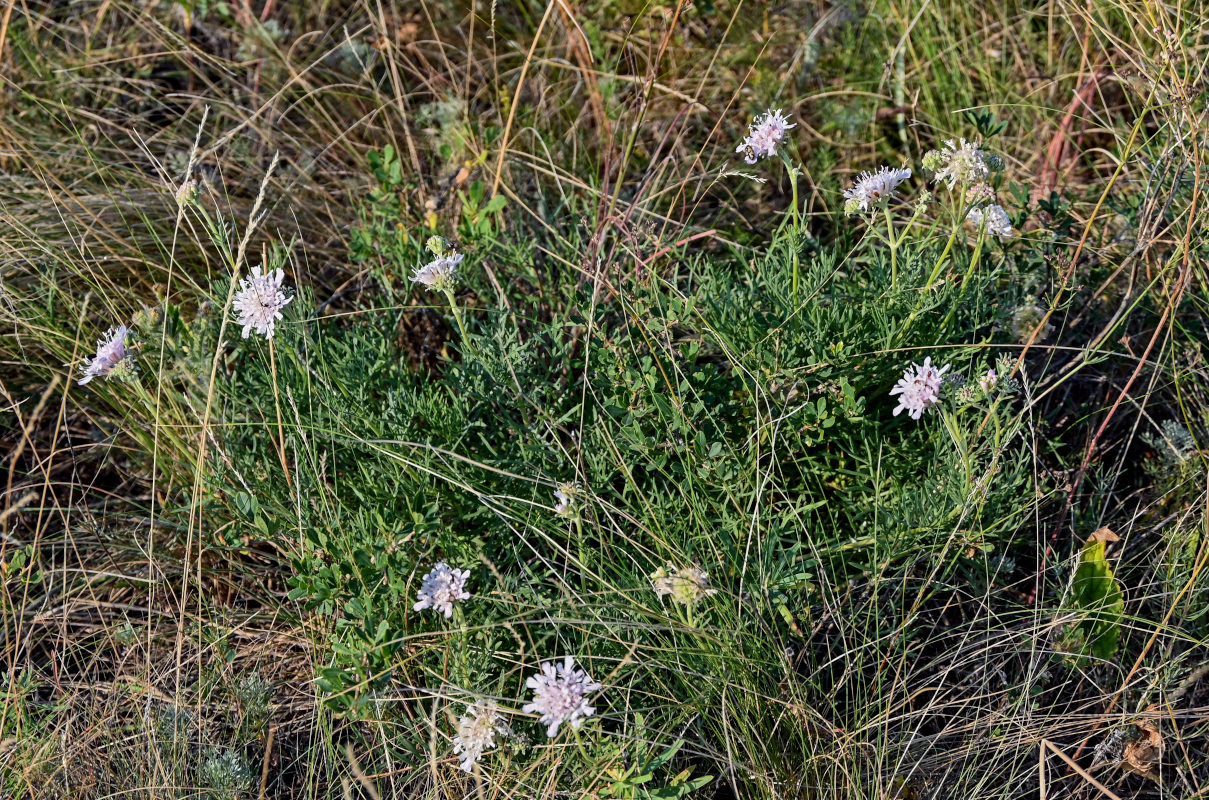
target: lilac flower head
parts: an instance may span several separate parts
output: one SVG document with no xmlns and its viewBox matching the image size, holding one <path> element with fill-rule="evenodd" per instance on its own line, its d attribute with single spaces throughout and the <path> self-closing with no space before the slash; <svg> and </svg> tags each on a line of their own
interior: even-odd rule
<svg viewBox="0 0 1209 800">
<path fill-rule="evenodd" d="M 421 587 L 417 594 L 417 602 L 412 609 L 416 611 L 432 608 L 443 613 L 446 619 L 452 618 L 454 603 L 471 598 L 471 593 L 466 590 L 465 586 L 470 574 L 469 570 L 460 570 L 452 568 L 445 561 L 439 561 L 423 579 Z"/>
<path fill-rule="evenodd" d="M 910 417 L 915 420 L 920 419 L 924 411 L 939 402 L 943 379 L 943 374 L 951 367 L 947 365 L 938 369 L 931 364 L 930 358 L 926 358 L 922 366 L 913 364 L 904 371 L 904 375 L 890 392 L 891 395 L 899 395 L 899 404 L 892 413 L 896 416 L 906 409 Z"/>
<path fill-rule="evenodd" d="M 471 772 L 475 763 L 480 760 L 485 751 L 494 747 L 496 736 L 505 737 L 511 733 L 510 728 L 502 716 L 493 708 L 481 699 L 468 707 L 468 713 L 457 721 L 457 733 L 454 738 L 454 755 L 461 754 L 460 767 L 465 772 Z"/>
<path fill-rule="evenodd" d="M 845 210 L 849 213 L 853 213 L 857 210 L 867 211 L 878 206 L 892 197 L 898 186 L 913 175 L 911 169 L 905 167 L 899 168 L 884 166 L 874 172 L 864 172 L 859 175 L 853 186 L 842 193 L 846 199 Z"/>
<path fill-rule="evenodd" d="M 443 292 L 452 291 L 458 282 L 457 268 L 463 259 L 465 255 L 452 251 L 448 251 L 422 267 L 416 269 L 410 279 L 413 282 L 418 282 L 430 288 Z"/>
<path fill-rule="evenodd" d="M 87 385 L 95 376 L 119 377 L 133 370 L 133 363 L 128 359 L 129 353 L 127 345 L 129 329 L 124 325 L 109 330 L 97 340 L 97 352 L 86 364 L 81 366 L 82 377 L 78 381 L 79 385 Z"/>
<path fill-rule="evenodd" d="M 539 713 L 541 723 L 548 726 L 547 736 L 554 739 L 561 724 L 568 722 L 577 729 L 585 718 L 594 714 L 595 708 L 588 704 L 587 695 L 600 689 L 600 684 L 595 683 L 585 671 L 574 668 L 574 658 L 567 656 L 562 664 L 543 662 L 539 673 L 527 679 L 526 686 L 534 690 L 534 700 L 521 708 L 526 713 Z"/>
<path fill-rule="evenodd" d="M 240 279 L 240 290 L 235 296 L 232 308 L 239 313 L 237 323 L 243 326 L 242 337 L 246 339 L 253 330 L 267 339 L 273 339 L 276 321 L 282 318 L 282 309 L 292 301 L 294 296 L 286 294 L 282 287 L 284 273 L 281 269 L 262 273 L 262 268 L 258 266 L 253 268 L 251 276 Z"/>
<path fill-rule="evenodd" d="M 746 163 L 755 164 L 759 158 L 773 157 L 776 153 L 776 148 L 784 139 L 789 129 L 796 127 L 796 123 L 790 123 L 788 116 L 782 114 L 780 109 L 769 109 L 762 115 L 757 117 L 750 126 L 747 137 L 736 147 L 736 152 L 744 154 Z"/>
</svg>

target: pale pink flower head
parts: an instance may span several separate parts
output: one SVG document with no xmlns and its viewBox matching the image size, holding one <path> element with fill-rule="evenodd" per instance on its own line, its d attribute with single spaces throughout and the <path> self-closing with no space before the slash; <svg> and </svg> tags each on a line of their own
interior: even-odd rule
<svg viewBox="0 0 1209 800">
<path fill-rule="evenodd" d="M 470 598 L 471 594 L 465 587 L 470 574 L 469 570 L 459 570 L 451 567 L 444 561 L 439 561 L 423 579 L 413 610 L 419 611 L 431 608 L 443 613 L 447 620 L 453 616 L 453 606 L 457 602 Z"/>
<path fill-rule="evenodd" d="M 584 719 L 595 713 L 595 708 L 588 703 L 587 696 L 601 688 L 600 684 L 594 682 L 586 671 L 574 668 L 574 658 L 567 656 L 562 664 L 543 662 L 539 673 L 527 679 L 526 686 L 534 691 L 533 701 L 522 707 L 523 712 L 540 714 L 540 723 L 548 726 L 547 737 L 553 739 L 562 723 L 569 723 L 574 728 L 579 728 Z"/>
<path fill-rule="evenodd" d="M 129 354 L 127 343 L 130 329 L 123 325 L 109 330 L 97 340 L 97 350 L 94 356 L 81 366 L 82 377 L 78 381 L 79 385 L 85 385 L 98 376 L 106 377 L 121 375 L 133 368 L 128 358 Z"/>
<path fill-rule="evenodd" d="M 780 109 L 769 109 L 762 115 L 757 117 L 750 126 L 747 137 L 736 147 L 736 152 L 744 154 L 746 163 L 755 164 L 758 159 L 775 156 L 778 145 L 784 140 L 789 129 L 796 127 L 796 123 L 789 122 L 789 117 L 783 114 Z"/>
<path fill-rule="evenodd" d="M 943 374 L 949 369 L 950 364 L 938 369 L 931 364 L 930 358 L 926 358 L 922 366 L 913 364 L 904 371 L 903 377 L 890 392 L 891 396 L 898 395 L 899 404 L 892 413 L 896 416 L 905 409 L 913 420 L 918 420 L 926 410 L 940 402 L 940 395 L 943 382 Z"/>
<path fill-rule="evenodd" d="M 294 297 L 286 294 L 282 287 L 284 272 L 280 269 L 263 273 L 261 266 L 253 267 L 252 274 L 240 280 L 240 290 L 234 297 L 233 308 L 239 315 L 237 323 L 243 326 L 242 337 L 246 339 L 253 330 L 267 339 L 272 339 L 275 333 L 276 321 L 282 319 L 282 310 Z"/>
</svg>

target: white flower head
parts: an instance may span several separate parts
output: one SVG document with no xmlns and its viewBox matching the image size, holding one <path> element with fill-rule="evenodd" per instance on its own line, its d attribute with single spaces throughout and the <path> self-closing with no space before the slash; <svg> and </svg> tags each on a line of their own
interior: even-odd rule
<svg viewBox="0 0 1209 800">
<path fill-rule="evenodd" d="M 580 490 L 579 486 L 571 481 L 558 484 L 554 492 L 556 503 L 553 509 L 558 516 L 571 519 L 575 518 L 578 514 L 578 497 Z"/>
<path fill-rule="evenodd" d="M 421 587 L 417 594 L 417 601 L 412 610 L 419 611 L 431 608 L 443 613 L 446 619 L 452 618 L 454 603 L 471 598 L 471 593 L 464 588 L 470 575 L 469 570 L 459 570 L 451 567 L 442 560 L 423 578 Z"/>
<path fill-rule="evenodd" d="M 79 385 L 87 385 L 95 376 L 126 378 L 133 373 L 134 367 L 127 344 L 129 330 L 127 326 L 123 325 L 109 330 L 102 337 L 98 338 L 96 354 L 81 366 L 82 377 L 78 381 Z"/>
<path fill-rule="evenodd" d="M 796 123 L 790 123 L 788 116 L 782 114 L 780 109 L 769 109 L 763 115 L 756 117 L 750 126 L 748 136 L 736 147 L 736 152 L 744 154 L 745 163 L 755 164 L 758 159 L 775 156 L 777 147 L 784 139 L 789 129 L 796 127 Z"/>
<path fill-rule="evenodd" d="M 959 184 L 966 185 L 986 180 L 990 173 L 986 154 L 977 143 L 969 142 L 963 138 L 958 140 L 946 140 L 943 150 L 930 152 L 924 162 L 934 168 L 933 182 L 945 181 L 951 189 Z"/>
<path fill-rule="evenodd" d="M 237 323 L 243 326 L 242 337 L 246 339 L 253 330 L 267 339 L 272 339 L 275 333 L 276 321 L 282 318 L 282 309 L 292 301 L 294 295 L 287 295 L 282 286 L 284 272 L 280 269 L 263 273 L 261 266 L 253 267 L 251 275 L 240 280 L 240 291 L 235 295 L 233 307 L 239 314 Z"/>
<path fill-rule="evenodd" d="M 574 668 L 574 658 L 567 656 L 562 664 L 543 662 L 539 673 L 527 679 L 526 686 L 534 691 L 534 700 L 521 708 L 526 713 L 536 713 L 540 715 L 540 722 L 548 727 L 547 738 L 554 738 L 561 724 L 568 723 L 574 728 L 579 728 L 585 718 L 595 713 L 595 708 L 588 704 L 587 696 L 601 688 L 585 671 Z"/>
<path fill-rule="evenodd" d="M 900 185 L 912 175 L 911 169 L 905 167 L 899 168 L 884 166 L 873 172 L 866 171 L 860 174 L 852 187 L 843 192 L 846 201 L 845 210 L 849 213 L 854 213 L 856 209 L 868 211 L 889 200 Z"/>
<path fill-rule="evenodd" d="M 1014 234 L 1010 218 L 1004 208 L 997 204 L 992 204 L 984 208 L 971 208 L 967 216 L 967 221 L 977 228 L 981 228 L 985 222 L 986 230 L 990 233 L 1003 239 L 1012 238 Z"/>
<path fill-rule="evenodd" d="M 922 366 L 913 364 L 905 370 L 903 376 L 889 394 L 899 396 L 899 404 L 892 412 L 896 416 L 905 409 L 913 420 L 918 420 L 926 410 L 939 402 L 944 373 L 949 369 L 950 364 L 938 369 L 931 364 L 930 358 L 926 358 Z"/>
<path fill-rule="evenodd" d="M 503 738 L 511 733 L 510 728 L 503 717 L 491 706 L 480 699 L 468 707 L 468 712 L 457 721 L 457 732 L 454 738 L 454 755 L 461 754 L 460 767 L 465 772 L 471 772 L 474 764 L 480 760 L 486 750 L 496 746 L 496 736 Z"/>
<path fill-rule="evenodd" d="M 422 267 L 416 269 L 410 279 L 413 282 L 418 282 L 430 288 L 444 292 L 450 291 L 456 286 L 458 279 L 457 269 L 465 255 L 452 251 L 445 253 Z"/>
<path fill-rule="evenodd" d="M 718 592 L 710 586 L 708 573 L 697 566 L 677 568 L 671 563 L 656 570 L 650 577 L 655 592 L 658 597 L 670 597 L 675 602 L 691 607 L 695 605 L 702 599 Z"/>
</svg>

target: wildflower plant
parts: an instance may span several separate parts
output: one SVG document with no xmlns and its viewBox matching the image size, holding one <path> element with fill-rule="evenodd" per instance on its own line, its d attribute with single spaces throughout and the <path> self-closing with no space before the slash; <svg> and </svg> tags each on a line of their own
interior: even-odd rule
<svg viewBox="0 0 1209 800">
<path fill-rule="evenodd" d="M 470 571 L 451 568 L 446 562 L 442 561 L 437 563 L 431 571 L 423 577 L 421 587 L 417 594 L 417 600 L 412 609 L 416 611 L 430 609 L 441 612 L 447 620 L 453 616 L 455 604 L 470 598 L 472 594 L 465 588 L 470 575 Z"/>
<path fill-rule="evenodd" d="M 683 567 L 678 568 L 670 564 L 656 570 L 650 577 L 654 591 L 659 598 L 666 598 L 688 608 L 694 607 L 702 600 L 717 593 L 717 589 L 711 588 L 708 573 L 697 566 Z"/>
<path fill-rule="evenodd" d="M 240 279 L 240 290 L 234 295 L 233 308 L 238 315 L 236 323 L 242 326 L 242 337 L 246 339 L 253 332 L 270 340 L 274 337 L 277 321 L 283 318 L 282 310 L 293 300 L 293 296 L 283 288 L 284 272 L 281 268 L 274 270 L 263 270 L 261 266 L 253 267 L 251 274 Z"/>
<path fill-rule="evenodd" d="M 561 725 L 567 723 L 573 728 L 578 729 L 586 718 L 595 714 L 595 708 L 589 702 L 589 696 L 602 688 L 582 669 L 576 668 L 574 658 L 566 655 L 562 663 L 552 662 L 542 663 L 538 674 L 526 679 L 526 686 L 533 691 L 533 699 L 521 709 L 526 713 L 538 714 L 541 723 L 547 726 L 547 738 L 555 738 Z"/>
<path fill-rule="evenodd" d="M 896 168 L 884 166 L 875 171 L 861 173 L 852 187 L 844 191 L 845 203 L 844 209 L 846 214 L 853 214 L 859 211 L 868 212 L 882 211 L 886 224 L 885 242 L 889 248 L 891 260 L 892 283 L 897 284 L 898 263 L 897 256 L 901 235 L 896 237 L 894 224 L 890 209 L 890 203 L 900 185 L 911 177 L 912 171 L 907 167 Z M 921 209 L 918 205 L 916 213 L 912 218 L 912 223 Z"/>
<path fill-rule="evenodd" d="M 81 376 L 78 381 L 79 385 L 86 385 L 97 377 L 127 381 L 133 378 L 137 371 L 130 346 L 131 331 L 125 324 L 110 329 L 97 340 L 96 354 L 80 366 Z"/>
<path fill-rule="evenodd" d="M 761 159 L 776 156 L 778 146 L 782 145 L 790 129 L 796 127 L 780 109 L 768 109 L 765 113 L 756 117 L 750 125 L 747 136 L 736 148 L 735 152 L 742 154 L 747 164 L 754 164 Z"/>
<path fill-rule="evenodd" d="M 746 163 L 755 164 L 760 159 L 779 156 L 786 170 L 792 190 L 790 214 L 787 219 L 792 223 L 791 234 L 793 238 L 792 272 L 793 296 L 797 301 L 800 269 L 799 243 L 805 234 L 800 213 L 797 181 L 802 171 L 794 162 L 788 151 L 788 131 L 797 126 L 779 109 L 768 109 L 764 114 L 757 116 L 750 125 L 747 135 L 734 151 L 743 155 Z"/>
<path fill-rule="evenodd" d="M 414 270 L 410 280 L 443 294 L 448 302 L 465 346 L 469 345 L 461 311 L 457 303 L 454 291 L 459 281 L 458 268 L 464 257 L 446 238 L 432 235 L 427 241 L 425 247 L 434 256 L 432 260 Z"/>
<path fill-rule="evenodd" d="M 486 752 L 497 746 L 497 737 L 502 738 L 510 734 L 511 730 L 505 719 L 495 708 L 485 701 L 479 700 L 467 707 L 466 713 L 457 720 L 454 740 L 454 753 L 460 757 L 460 770 L 470 773 Z"/>
<path fill-rule="evenodd" d="M 911 365 L 904 371 L 904 375 L 890 392 L 891 396 L 897 396 L 898 404 L 892 413 L 896 416 L 906 410 L 910 419 L 919 420 L 923 413 L 939 403 L 944 382 L 943 376 L 949 370 L 950 364 L 940 368 L 933 366 L 930 357 L 925 359 L 922 365 Z"/>
</svg>

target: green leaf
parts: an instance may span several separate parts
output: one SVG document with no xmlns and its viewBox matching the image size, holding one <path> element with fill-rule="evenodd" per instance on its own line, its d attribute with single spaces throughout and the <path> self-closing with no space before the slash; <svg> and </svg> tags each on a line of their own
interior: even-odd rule
<svg viewBox="0 0 1209 800">
<path fill-rule="evenodd" d="M 1078 626 L 1084 637 L 1086 649 L 1094 656 L 1104 659 L 1111 659 L 1118 650 L 1121 623 L 1124 613 L 1123 593 L 1107 561 L 1106 547 L 1107 541 L 1116 541 L 1116 536 L 1105 527 L 1091 535 L 1083 547 L 1072 585 L 1072 599 L 1077 608 L 1084 613 L 1084 619 Z"/>
</svg>

